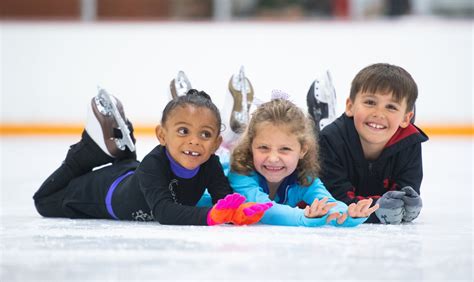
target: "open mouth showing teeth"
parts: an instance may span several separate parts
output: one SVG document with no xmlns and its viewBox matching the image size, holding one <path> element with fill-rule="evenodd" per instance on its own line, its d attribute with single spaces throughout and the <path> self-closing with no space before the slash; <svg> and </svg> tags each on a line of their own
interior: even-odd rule
<svg viewBox="0 0 474 282">
<path fill-rule="evenodd" d="M 200 156 L 200 153 L 199 153 L 192 151 L 187 151 L 187 150 L 183 152 L 184 154 L 192 156 Z"/>
<path fill-rule="evenodd" d="M 283 169 L 285 167 L 281 166 L 264 166 L 265 169 L 269 171 L 279 171 Z"/>
<path fill-rule="evenodd" d="M 386 127 L 382 125 L 374 123 L 367 123 L 368 126 L 376 129 L 385 129 Z"/>
</svg>

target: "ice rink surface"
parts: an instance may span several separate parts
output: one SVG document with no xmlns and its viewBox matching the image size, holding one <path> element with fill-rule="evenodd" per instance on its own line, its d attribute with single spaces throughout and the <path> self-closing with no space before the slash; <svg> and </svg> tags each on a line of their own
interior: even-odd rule
<svg viewBox="0 0 474 282">
<path fill-rule="evenodd" d="M 68 146 L 78 139 L 71 137 L 50 137 L 18 138 L 0 138 L 1 151 L 0 268 L 0 281 L 106 281 L 183 280 L 295 280 L 373 280 L 450 281 L 459 280 L 472 281 L 473 257 L 472 233 L 473 139 L 453 139 L 433 138 L 423 146 L 425 177 L 421 188 L 424 205 L 421 215 L 414 223 L 394 226 L 366 224 L 355 228 L 305 228 L 258 225 L 241 227 L 231 226 L 204 227 L 186 226 L 162 226 L 156 223 L 124 222 L 109 220 L 79 220 L 42 218 L 34 209 L 32 196 L 41 183 L 59 164 L 64 157 Z M 139 136 L 138 147 L 140 159 L 156 144 L 153 138 Z"/>
</svg>

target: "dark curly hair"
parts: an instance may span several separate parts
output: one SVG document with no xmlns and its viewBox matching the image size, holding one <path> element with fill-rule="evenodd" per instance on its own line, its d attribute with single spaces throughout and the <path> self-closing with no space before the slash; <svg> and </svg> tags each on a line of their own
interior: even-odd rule
<svg viewBox="0 0 474 282">
<path fill-rule="evenodd" d="M 188 105 L 192 105 L 197 107 L 201 107 L 210 109 L 214 113 L 217 123 L 217 128 L 221 129 L 221 124 L 222 124 L 220 112 L 217 107 L 212 101 L 211 97 L 207 93 L 203 91 L 199 91 L 195 89 L 190 89 L 185 95 L 179 96 L 169 102 L 165 107 L 162 114 L 161 123 L 163 125 L 165 124 L 169 115 L 175 108 L 180 107 L 184 107 Z"/>
</svg>

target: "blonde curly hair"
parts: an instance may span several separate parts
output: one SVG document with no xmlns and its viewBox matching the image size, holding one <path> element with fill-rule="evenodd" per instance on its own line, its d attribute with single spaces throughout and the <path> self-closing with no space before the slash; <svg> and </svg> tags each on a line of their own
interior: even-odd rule
<svg viewBox="0 0 474 282">
<path fill-rule="evenodd" d="M 299 160 L 296 170 L 298 183 L 303 186 L 309 186 L 319 175 L 320 167 L 318 155 L 319 148 L 316 141 L 314 129 L 314 122 L 297 106 L 293 103 L 285 99 L 275 99 L 259 106 L 252 115 L 251 119 L 239 142 L 232 152 L 231 157 L 231 170 L 238 173 L 247 175 L 255 170 L 253 160 L 252 143 L 257 133 L 257 126 L 265 122 L 270 123 L 275 126 L 285 126 L 291 133 L 295 135 L 302 148 L 306 147 L 307 151 L 303 158 Z"/>
</svg>

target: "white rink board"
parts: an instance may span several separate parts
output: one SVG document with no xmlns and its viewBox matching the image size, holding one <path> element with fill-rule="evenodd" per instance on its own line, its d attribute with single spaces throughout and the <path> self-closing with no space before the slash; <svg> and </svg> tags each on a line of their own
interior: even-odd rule
<svg viewBox="0 0 474 282">
<path fill-rule="evenodd" d="M 98 85 L 121 98 L 130 119 L 136 123 L 157 123 L 168 98 L 167 93 L 170 81 L 179 70 L 185 70 L 194 88 L 208 92 L 220 108 L 231 98 L 227 94 L 227 84 L 231 75 L 243 64 L 260 100 L 268 100 L 272 89 L 278 89 L 288 92 L 296 103 L 306 109 L 306 93 L 317 74 L 327 68 L 331 70 L 338 98 L 338 113 L 342 112 L 352 79 L 358 71 L 369 64 L 384 62 L 400 65 L 409 71 L 418 83 L 420 95 L 417 104 L 417 123 L 443 124 L 472 122 L 472 37 L 473 22 L 469 20 L 449 20 L 425 18 L 402 18 L 398 20 L 350 22 L 338 21 L 323 21 L 292 23 L 243 22 L 239 23 L 100 23 L 94 24 L 61 22 L 43 23 L 0 22 L 1 58 L 2 122 L 66 122 L 79 123 L 84 120 L 87 102 L 94 96 Z"/>
</svg>

